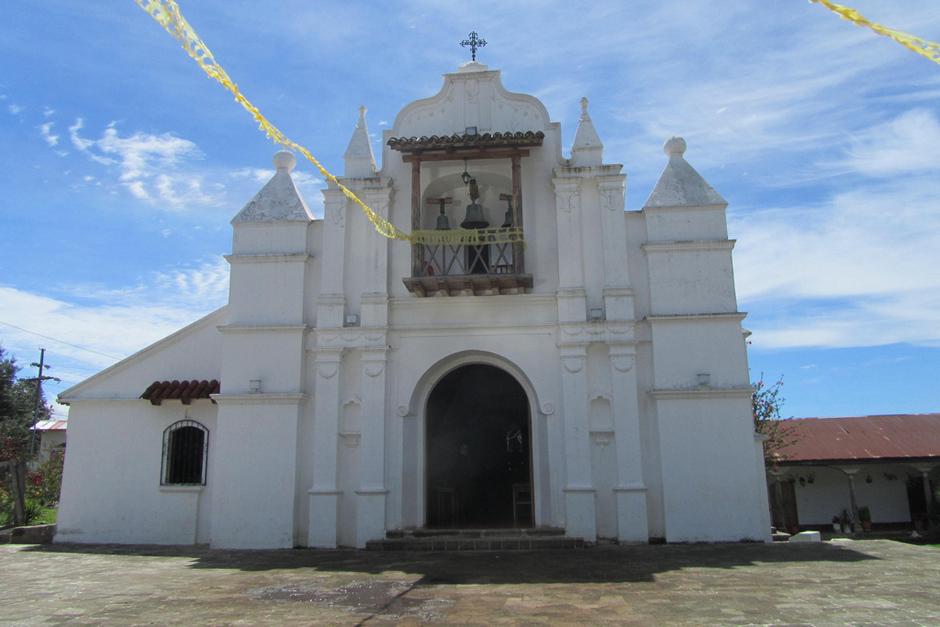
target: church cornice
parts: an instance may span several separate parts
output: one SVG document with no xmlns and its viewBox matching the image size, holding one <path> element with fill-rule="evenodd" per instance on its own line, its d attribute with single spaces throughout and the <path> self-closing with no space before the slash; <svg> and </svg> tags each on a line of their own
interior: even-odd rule
<svg viewBox="0 0 940 627">
<path fill-rule="evenodd" d="M 265 405 L 278 404 L 282 405 L 291 404 L 298 404 L 306 400 L 306 394 L 300 393 L 249 393 L 247 394 L 215 394 L 211 395 L 211 399 L 220 405 L 226 404 L 235 405 Z"/>
<path fill-rule="evenodd" d="M 748 386 L 729 386 L 727 387 L 699 387 L 677 388 L 662 388 L 649 390 L 649 394 L 657 400 L 691 400 L 705 398 L 750 398 L 754 391 L 752 387 Z"/>
<path fill-rule="evenodd" d="M 648 253 L 653 252 L 701 251 L 733 250 L 736 240 L 728 239 L 719 239 L 717 240 L 681 240 L 649 242 L 642 244 L 641 248 Z"/>
<path fill-rule="evenodd" d="M 747 312 L 720 312 L 718 313 L 702 313 L 680 314 L 671 314 L 649 315 L 644 318 L 645 321 L 654 322 L 673 322 L 696 321 L 722 320 L 727 319 L 741 321 L 747 316 Z"/>
</svg>

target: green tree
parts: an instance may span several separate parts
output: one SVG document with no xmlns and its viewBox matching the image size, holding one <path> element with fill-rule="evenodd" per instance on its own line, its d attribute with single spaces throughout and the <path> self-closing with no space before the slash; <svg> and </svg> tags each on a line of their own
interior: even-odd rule
<svg viewBox="0 0 940 627">
<path fill-rule="evenodd" d="M 14 357 L 10 356 L 0 346 L 0 476 L 7 475 L 12 504 L 12 517 L 14 524 L 26 524 L 26 504 L 25 499 L 27 464 L 33 455 L 31 443 L 31 428 L 33 424 L 36 394 L 38 382 L 34 379 L 17 379 L 19 368 Z M 40 401 L 38 420 L 47 419 L 52 413 L 43 396 Z"/>
<path fill-rule="evenodd" d="M 785 401 L 781 394 L 783 383 L 782 377 L 772 384 L 765 383 L 763 372 L 760 378 L 753 384 L 752 403 L 755 432 L 766 436 L 763 444 L 765 463 L 766 467 L 772 467 L 787 458 L 786 448 L 795 443 L 798 439 L 797 432 L 790 419 L 784 419 L 782 415 L 782 408 Z"/>
</svg>

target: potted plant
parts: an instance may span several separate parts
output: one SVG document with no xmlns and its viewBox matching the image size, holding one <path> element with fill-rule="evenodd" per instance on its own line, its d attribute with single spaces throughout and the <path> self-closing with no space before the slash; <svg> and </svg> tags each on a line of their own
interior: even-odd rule
<svg viewBox="0 0 940 627">
<path fill-rule="evenodd" d="M 871 515 L 870 510 L 868 506 L 862 506 L 858 511 L 858 517 L 864 531 L 867 532 L 871 531 L 872 526 Z"/>
<path fill-rule="evenodd" d="M 852 533 L 851 520 L 849 515 L 847 509 L 843 509 L 841 515 L 841 525 L 843 533 Z"/>
<path fill-rule="evenodd" d="M 832 528 L 834 533 L 842 533 L 842 528 L 841 521 L 838 515 L 832 517 Z"/>
</svg>

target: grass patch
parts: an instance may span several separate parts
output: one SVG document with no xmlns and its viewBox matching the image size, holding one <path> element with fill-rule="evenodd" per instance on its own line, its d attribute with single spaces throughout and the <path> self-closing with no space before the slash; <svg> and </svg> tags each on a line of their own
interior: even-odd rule
<svg viewBox="0 0 940 627">
<path fill-rule="evenodd" d="M 43 507 L 37 517 L 29 523 L 33 525 L 46 524 L 52 524 L 56 523 L 57 515 L 57 507 Z"/>
</svg>

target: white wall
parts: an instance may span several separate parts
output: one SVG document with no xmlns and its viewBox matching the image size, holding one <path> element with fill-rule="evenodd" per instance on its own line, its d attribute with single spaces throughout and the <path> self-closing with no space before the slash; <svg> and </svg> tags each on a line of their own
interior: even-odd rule
<svg viewBox="0 0 940 627">
<path fill-rule="evenodd" d="M 848 480 L 843 471 L 827 467 L 786 467 L 787 475 L 796 479 L 795 490 L 799 523 L 807 525 L 829 525 L 833 516 L 840 515 L 843 509 L 850 511 L 850 504 Z M 858 507 L 869 506 L 873 523 L 910 522 L 911 518 L 907 495 L 906 480 L 909 473 L 918 474 L 911 468 L 890 464 L 865 464 L 855 477 L 856 502 Z M 807 479 L 812 475 L 813 483 L 800 484 L 799 477 Z M 893 480 L 887 479 L 886 474 L 898 477 Z M 866 479 L 870 475 L 873 483 L 867 483 Z"/>
<path fill-rule="evenodd" d="M 197 400 L 187 407 L 176 401 L 166 401 L 160 406 L 153 406 L 146 400 L 131 401 L 76 401 L 70 409 L 68 453 L 66 459 L 61 502 L 59 509 L 56 542 L 178 544 L 205 543 L 209 541 L 210 502 L 216 477 L 217 458 L 215 441 L 217 408 L 207 400 Z M 187 416 L 205 426 L 209 430 L 208 474 L 206 487 L 160 487 L 163 433 L 167 426 Z"/>
<path fill-rule="evenodd" d="M 724 541 L 744 539 L 764 541 L 770 532 L 765 526 L 766 495 L 761 492 L 756 476 L 756 452 L 749 408 L 750 398 L 691 398 L 687 399 L 660 399 L 657 404 L 665 506 L 666 541 Z"/>
</svg>

